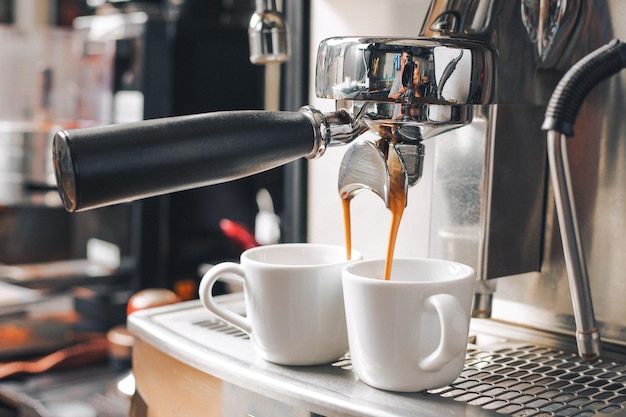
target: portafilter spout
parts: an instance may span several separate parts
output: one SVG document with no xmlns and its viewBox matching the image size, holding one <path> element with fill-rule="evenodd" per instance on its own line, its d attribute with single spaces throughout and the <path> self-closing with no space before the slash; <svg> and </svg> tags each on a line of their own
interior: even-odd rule
<svg viewBox="0 0 626 417">
<path fill-rule="evenodd" d="M 596 325 L 589 280 L 576 212 L 567 151 L 567 137 L 575 136 L 573 128 L 580 107 L 584 99 L 591 89 L 600 82 L 622 70 L 626 65 L 626 45 L 618 40 L 613 40 L 582 59 L 567 72 L 557 86 L 549 102 L 542 128 L 547 131 L 549 165 L 561 235 L 576 325 L 576 339 L 579 353 L 582 358 L 589 360 L 597 359 L 601 353 L 600 333 Z"/>
<path fill-rule="evenodd" d="M 324 113 L 306 105 L 297 112 L 242 111 L 220 112 L 156 119 L 132 123 L 61 131 L 56 134 L 53 143 L 53 156 L 58 190 L 64 205 L 68 211 L 73 212 L 229 181 L 273 168 L 303 157 L 311 159 L 323 154 L 327 146 L 350 142 L 368 128 L 343 111 Z"/>
<path fill-rule="evenodd" d="M 456 38 L 327 38 L 320 45 L 317 58 L 316 89 L 317 97 L 336 99 L 337 107 L 352 114 L 380 137 L 376 140 L 355 142 L 347 151 L 340 167 L 338 188 L 342 199 L 350 199 L 361 190 L 373 191 L 389 206 L 390 180 L 403 185 L 405 195 L 410 186 L 416 184 L 421 176 L 424 151 L 421 141 L 472 122 L 473 106 L 494 103 L 496 96 L 496 53 L 485 42 Z"/>
<path fill-rule="evenodd" d="M 393 182 L 402 189 L 403 195 L 407 195 L 409 187 L 417 183 L 422 176 L 424 155 L 424 145 L 420 143 L 409 144 L 390 140 L 388 136 L 375 141 L 369 140 L 358 141 L 351 145 L 344 155 L 340 166 L 338 182 L 338 189 L 340 197 L 344 200 L 352 199 L 358 193 L 363 190 L 370 190 L 380 197 L 389 209 L 392 184 Z"/>
</svg>

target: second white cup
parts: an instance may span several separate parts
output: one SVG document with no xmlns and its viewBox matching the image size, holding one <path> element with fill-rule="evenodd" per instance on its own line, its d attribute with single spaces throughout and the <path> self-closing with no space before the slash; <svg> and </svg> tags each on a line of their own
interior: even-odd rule
<svg viewBox="0 0 626 417">
<path fill-rule="evenodd" d="M 207 272 L 200 283 L 199 296 L 204 306 L 216 316 L 249 334 L 255 351 L 260 357 L 270 362 L 285 365 L 315 365 L 329 363 L 337 359 L 347 352 L 348 345 L 341 276 L 342 269 L 349 264 L 345 247 L 333 245 L 302 243 L 298 244 L 280 244 L 256 247 L 242 253 L 240 263 L 226 262 L 216 265 Z M 245 317 L 218 304 L 213 297 L 212 288 L 215 282 L 225 275 L 235 276 L 243 280 L 246 311 Z M 361 260 L 361 254 L 353 250 L 351 260 Z"/>
<path fill-rule="evenodd" d="M 343 285 L 349 342 L 353 370 L 362 381 L 374 387 L 390 391 L 412 392 L 441 387 L 453 382 L 462 372 L 466 354 L 475 279 L 475 272 L 471 267 L 453 262 L 431 259 L 394 259 L 391 280 L 383 280 L 385 259 L 354 262 L 343 270 Z"/>
</svg>

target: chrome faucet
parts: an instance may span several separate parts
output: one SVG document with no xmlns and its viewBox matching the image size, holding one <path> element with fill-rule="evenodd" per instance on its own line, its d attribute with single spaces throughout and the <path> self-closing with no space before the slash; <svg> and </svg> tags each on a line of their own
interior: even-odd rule
<svg viewBox="0 0 626 417">
<path fill-rule="evenodd" d="M 255 11 L 251 17 L 248 30 L 250 53 L 250 61 L 254 64 L 265 64 L 273 62 L 280 63 L 285 62 L 289 59 L 290 53 L 289 27 L 282 13 L 278 11 L 275 0 L 255 0 Z"/>
</svg>

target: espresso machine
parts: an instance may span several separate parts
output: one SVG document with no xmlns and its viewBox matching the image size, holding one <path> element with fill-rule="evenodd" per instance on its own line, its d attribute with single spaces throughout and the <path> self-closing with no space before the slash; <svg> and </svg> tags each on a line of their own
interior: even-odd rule
<svg viewBox="0 0 626 417">
<path fill-rule="evenodd" d="M 580 285 L 571 279 L 569 242 L 561 237 L 554 201 L 562 203 L 562 194 L 548 170 L 558 164 L 546 139 L 546 108 L 563 75 L 584 57 L 622 35 L 620 27 L 620 1 L 456 1 L 397 2 L 401 8 L 381 11 L 375 2 L 340 5 L 313 2 L 310 7 L 314 34 L 341 27 L 327 24 L 334 19 L 352 29 L 371 33 L 397 26 L 394 36 L 328 37 L 316 46 L 313 105 L 290 112 L 222 112 L 93 129 L 62 131 L 57 135 L 54 148 L 59 189 L 66 208 L 75 211 L 227 181 L 303 157 L 310 158 L 309 240 L 343 240 L 328 217 L 342 218 L 315 206 L 327 196 L 317 194 L 323 180 L 338 198 L 362 199 L 361 195 L 374 194 L 367 207 L 352 209 L 368 222 L 387 208 L 390 158 L 402 160 L 402 178 L 408 200 L 409 232 L 400 237 L 397 253 L 454 259 L 474 266 L 479 277 L 474 307 L 475 317 L 466 370 L 452 386 L 406 397 L 368 389 L 349 372 L 349 357 L 325 369 L 287 369 L 260 363 L 249 355 L 245 336 L 223 326 L 194 303 L 131 315 L 131 326 L 140 338 L 137 353 L 137 381 L 148 407 L 169 407 L 159 399 L 158 372 L 141 355 L 184 371 L 204 388 L 202 393 L 185 392 L 189 407 L 209 391 L 217 401 L 214 406 L 226 416 L 235 399 L 248 396 L 252 408 L 265 402 L 269 410 L 289 410 L 294 415 L 390 415 L 475 415 L 624 415 L 626 365 L 623 361 L 624 327 L 619 274 L 624 205 L 623 163 L 621 86 L 624 75 L 616 75 L 586 91 L 567 133 L 567 187 L 575 193 L 578 253 L 589 272 L 589 283 Z M 420 62 L 423 90 L 407 102 L 388 97 L 401 55 L 406 49 Z M 335 145 L 345 145 L 333 171 L 317 166 L 336 150 Z M 355 246 L 367 240 L 380 246 L 381 238 L 358 234 Z M 395 25 L 393 18 L 403 19 L 404 25 Z M 336 105 L 319 104 L 329 98 Z M 236 295 L 223 301 L 237 303 Z M 353 12 L 355 21 L 343 17 Z"/>
</svg>

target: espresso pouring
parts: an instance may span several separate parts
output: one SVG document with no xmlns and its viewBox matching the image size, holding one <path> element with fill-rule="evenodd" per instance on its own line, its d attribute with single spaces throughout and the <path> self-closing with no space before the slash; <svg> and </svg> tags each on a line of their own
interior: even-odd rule
<svg viewBox="0 0 626 417">
<path fill-rule="evenodd" d="M 403 168 L 399 157 L 389 157 L 389 152 L 396 152 L 389 146 L 389 142 L 385 139 L 388 135 L 384 133 L 384 138 L 378 141 L 377 144 L 381 150 L 387 157 L 389 172 L 389 202 L 388 207 L 391 213 L 391 218 L 390 229 L 387 247 L 384 278 L 386 280 L 390 280 L 396 241 L 401 221 L 407 202 L 407 197 L 404 182 Z M 354 195 L 349 195 L 342 198 L 342 204 L 343 210 L 345 235 L 348 259 L 350 259 L 352 247 L 351 222 L 350 203 Z M 381 133 L 388 132 L 388 129 L 380 129 Z"/>
</svg>

